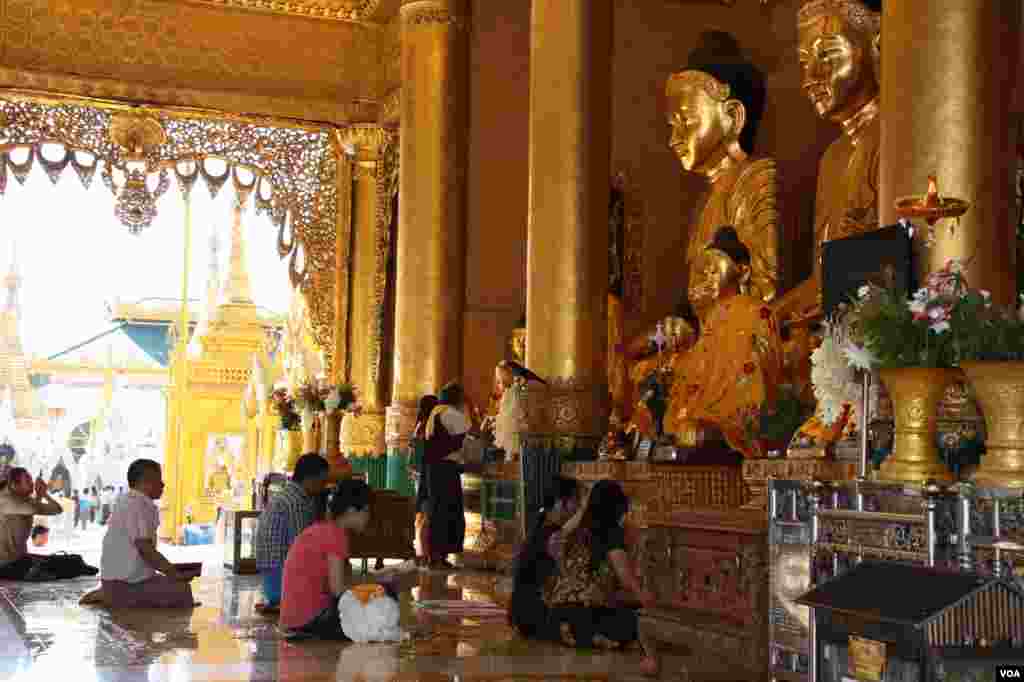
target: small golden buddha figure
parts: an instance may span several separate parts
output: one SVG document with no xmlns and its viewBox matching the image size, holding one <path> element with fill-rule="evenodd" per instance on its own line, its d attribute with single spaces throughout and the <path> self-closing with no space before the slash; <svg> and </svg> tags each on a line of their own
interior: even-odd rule
<svg viewBox="0 0 1024 682">
<path fill-rule="evenodd" d="M 672 366 L 673 379 L 664 427 L 683 447 L 698 447 L 720 436 L 731 448 L 747 456 L 752 455 L 745 434 L 745 414 L 774 398 L 782 380 L 782 344 L 775 317 L 763 300 L 744 292 L 752 270 L 750 253 L 730 226 L 720 229 L 710 244 L 706 247 L 695 271 L 691 299 L 700 319 L 701 333 L 695 345 L 688 352 L 675 355 Z"/>
<path fill-rule="evenodd" d="M 227 448 L 225 439 L 219 437 L 215 442 L 215 450 L 207 461 L 212 460 L 215 464 L 207 480 L 207 493 L 213 496 L 222 496 L 230 494 L 232 486 L 232 475 L 227 463 L 232 459 L 230 452 Z"/>
<path fill-rule="evenodd" d="M 729 34 L 715 31 L 702 34 L 698 47 L 691 52 L 686 69 L 669 77 L 666 86 L 669 125 L 671 129 L 669 144 L 685 170 L 703 176 L 707 183 L 696 223 L 688 228 L 689 240 L 686 255 L 688 301 L 673 316 L 662 321 L 663 326 L 688 327 L 676 337 L 687 341 L 681 352 L 698 340 L 688 311 L 693 300 L 696 281 L 701 278 L 699 264 L 704 258 L 706 248 L 721 225 L 732 225 L 750 255 L 749 271 L 745 286 L 747 295 L 763 302 L 773 301 L 777 293 L 779 273 L 778 258 L 779 220 L 776 165 L 773 159 L 756 159 L 750 156 L 765 104 L 765 86 L 760 72 L 742 56 L 739 46 Z M 657 350 L 650 342 L 655 330 L 649 329 L 623 345 L 635 399 L 640 394 L 639 385 L 649 374 L 653 360 L 639 363 Z"/>
</svg>

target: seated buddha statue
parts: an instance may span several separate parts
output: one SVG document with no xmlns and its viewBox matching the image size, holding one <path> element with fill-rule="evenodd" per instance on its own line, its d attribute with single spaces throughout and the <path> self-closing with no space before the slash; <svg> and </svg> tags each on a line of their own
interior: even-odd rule
<svg viewBox="0 0 1024 682">
<path fill-rule="evenodd" d="M 818 115 L 840 126 L 843 132 L 828 148 L 820 161 L 815 206 L 812 275 L 779 299 L 774 306 L 780 321 L 795 331 L 786 349 L 795 384 L 809 383 L 812 341 L 803 322 L 819 320 L 822 314 L 822 246 L 828 241 L 861 234 L 878 228 L 880 124 L 879 113 L 879 61 L 880 17 L 878 0 L 805 0 L 797 14 L 798 54 L 802 71 L 802 87 Z M 842 434 L 844 429 L 822 423 L 816 416 L 802 428 L 798 439 L 827 446 Z"/>
<path fill-rule="evenodd" d="M 729 34 L 715 31 L 703 34 L 697 47 L 691 52 L 686 69 L 669 77 L 666 86 L 671 147 L 684 169 L 707 180 L 696 221 L 687 228 L 689 235 L 686 257 L 688 299 L 675 314 L 660 321 L 663 329 L 675 328 L 680 347 L 669 352 L 684 352 L 697 341 L 697 330 L 689 311 L 696 279 L 700 278 L 698 262 L 704 260 L 706 248 L 721 225 L 732 225 L 749 254 L 749 266 L 745 284 L 748 296 L 765 303 L 775 300 L 778 284 L 778 249 L 779 217 L 776 163 L 771 159 L 750 157 L 765 102 L 765 88 L 762 74 L 742 56 L 739 46 Z M 633 401 L 641 395 L 640 386 L 660 360 L 651 357 L 660 349 L 650 342 L 656 330 L 652 327 L 621 345 L 630 378 Z M 628 416 L 643 409 L 632 403 L 623 413 Z"/>
<path fill-rule="evenodd" d="M 774 314 L 761 298 L 746 293 L 751 271 L 751 254 L 732 227 L 726 225 L 719 230 L 698 261 L 691 293 L 693 304 L 700 319 L 701 333 L 696 343 L 688 352 L 675 355 L 672 365 L 673 379 L 665 421 L 665 430 L 674 435 L 678 444 L 687 447 L 699 447 L 719 436 L 733 449 L 745 455 L 754 454 L 746 435 L 746 420 L 749 413 L 774 400 L 782 380 L 782 344 Z"/>
</svg>

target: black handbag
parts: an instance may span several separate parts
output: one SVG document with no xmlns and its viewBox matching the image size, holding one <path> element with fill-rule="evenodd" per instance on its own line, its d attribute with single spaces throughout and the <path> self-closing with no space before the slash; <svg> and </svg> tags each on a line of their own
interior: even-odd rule
<svg viewBox="0 0 1024 682">
<path fill-rule="evenodd" d="M 81 555 L 60 552 L 49 556 L 40 557 L 29 571 L 25 579 L 29 581 L 41 581 L 70 579 L 85 576 L 96 576 L 100 570 L 86 563 Z"/>
</svg>

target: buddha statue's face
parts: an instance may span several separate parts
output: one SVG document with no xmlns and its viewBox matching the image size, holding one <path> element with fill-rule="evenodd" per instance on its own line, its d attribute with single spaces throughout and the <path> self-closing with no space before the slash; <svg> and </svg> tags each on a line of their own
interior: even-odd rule
<svg viewBox="0 0 1024 682">
<path fill-rule="evenodd" d="M 738 292 L 740 279 L 742 271 L 728 255 L 718 249 L 706 249 L 696 264 L 696 270 L 693 275 L 691 288 L 689 292 L 691 303 L 700 316 L 718 300 Z"/>
<path fill-rule="evenodd" d="M 872 42 L 850 28 L 841 17 L 831 14 L 823 14 L 798 24 L 798 53 L 802 74 L 802 87 L 820 117 L 840 122 L 847 120 L 878 94 L 878 87 L 873 65 Z"/>
<path fill-rule="evenodd" d="M 668 122 L 671 129 L 670 145 L 685 170 L 705 174 L 714 169 L 729 152 L 730 143 L 736 143 L 743 122 L 742 105 L 738 100 L 727 99 L 728 87 L 718 82 L 710 75 L 695 71 L 687 71 L 670 78 L 666 91 L 668 110 Z"/>
</svg>

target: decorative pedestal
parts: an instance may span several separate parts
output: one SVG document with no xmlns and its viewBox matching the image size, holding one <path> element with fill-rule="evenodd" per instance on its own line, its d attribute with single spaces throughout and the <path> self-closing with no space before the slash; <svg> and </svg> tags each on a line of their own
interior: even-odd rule
<svg viewBox="0 0 1024 682">
<path fill-rule="evenodd" d="M 746 510 L 767 510 L 769 480 L 854 480 L 857 475 L 857 463 L 829 458 L 813 459 L 775 458 L 773 459 L 747 459 L 743 462 L 742 473 L 743 479 L 749 490 L 750 498 L 742 508 Z"/>
</svg>

